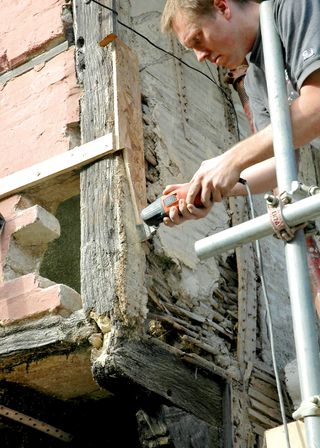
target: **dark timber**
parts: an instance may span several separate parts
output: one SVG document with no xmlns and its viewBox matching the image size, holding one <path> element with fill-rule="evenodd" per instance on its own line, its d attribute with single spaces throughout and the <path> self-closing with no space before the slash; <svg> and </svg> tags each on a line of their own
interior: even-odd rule
<svg viewBox="0 0 320 448">
<path fill-rule="evenodd" d="M 81 290 L 85 313 L 99 322 L 100 317 L 109 329 L 101 331 L 110 335 L 108 346 L 103 350 L 93 365 L 94 377 L 103 388 L 116 391 L 115 383 L 124 389 L 140 389 L 161 397 L 163 401 L 177 406 L 191 413 L 210 425 L 219 440 L 222 432 L 222 399 L 225 382 L 211 374 L 185 364 L 169 347 L 154 339 L 143 336 L 146 314 L 146 292 L 143 280 L 145 271 L 142 245 L 135 236 L 135 223 L 122 151 L 83 170 L 80 181 L 81 209 Z M 112 65 L 121 59 L 113 58 L 113 50 L 118 48 L 116 42 L 102 49 L 98 44 L 104 37 L 115 32 L 112 16 L 109 12 L 92 2 L 88 4 L 83 0 L 74 0 L 75 40 L 77 47 L 77 69 L 79 81 L 83 84 L 84 93 L 81 105 L 81 126 L 82 144 L 113 131 L 116 122 L 128 128 L 122 117 L 115 119 L 114 95 L 122 76 L 113 77 L 116 68 Z M 104 1 L 107 6 L 116 7 L 113 1 Z M 124 102 L 121 97 L 118 105 Z M 122 92 L 118 89 L 116 97 Z"/>
</svg>

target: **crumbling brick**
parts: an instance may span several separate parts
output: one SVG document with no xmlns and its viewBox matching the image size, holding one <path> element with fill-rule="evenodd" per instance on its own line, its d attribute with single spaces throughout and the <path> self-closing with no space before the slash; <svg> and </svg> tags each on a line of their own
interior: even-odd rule
<svg viewBox="0 0 320 448">
<path fill-rule="evenodd" d="M 54 283 L 32 273 L 5 283 L 0 287 L 0 325 L 7 325 L 17 321 L 27 319 L 45 313 L 58 313 L 66 316 L 82 307 L 80 295 L 72 289 L 64 285 Z"/>
</svg>

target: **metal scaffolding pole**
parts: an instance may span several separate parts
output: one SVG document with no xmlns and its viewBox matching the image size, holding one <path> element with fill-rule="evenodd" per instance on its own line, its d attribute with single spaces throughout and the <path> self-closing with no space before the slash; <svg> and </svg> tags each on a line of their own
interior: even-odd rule
<svg viewBox="0 0 320 448">
<path fill-rule="evenodd" d="M 244 244 L 273 234 L 274 230 L 271 223 L 269 214 L 265 214 L 240 224 L 204 238 L 195 243 L 195 250 L 198 257 L 203 260 L 213 256 L 218 255 L 229 250 L 240 246 Z M 283 216 L 288 225 L 293 227 L 320 216 L 320 194 L 306 198 L 287 206 L 283 210 Z"/>
<path fill-rule="evenodd" d="M 310 279 L 307 261 L 307 253 L 304 234 L 301 229 L 296 234 L 293 240 L 285 244 L 285 251 L 296 351 L 302 401 L 312 405 L 312 397 L 320 394 L 320 362 L 316 323 L 310 284 Z M 284 192 L 291 193 L 293 182 L 297 180 L 297 173 L 292 136 L 292 130 L 288 103 L 281 44 L 274 22 L 273 7 L 273 0 L 263 0 L 260 6 L 260 19 L 268 93 L 278 185 L 280 193 Z M 236 225 L 233 234 L 233 247 L 269 234 L 266 215 L 246 223 L 247 228 Z M 308 444 L 308 448 L 320 448 L 320 415 L 314 409 L 303 413 Z M 229 236 L 224 230 L 225 237 L 218 250 L 212 246 L 213 242 L 211 237 L 198 241 L 195 246 L 196 252 L 201 258 L 206 258 L 214 253 L 231 248 Z M 320 194 L 311 198 L 302 200 L 285 208 L 283 214 L 290 215 L 291 211 L 302 213 L 306 222 L 308 213 L 303 207 L 306 201 L 312 202 L 319 211 Z M 215 244 L 220 240 L 219 232 L 215 237 Z M 239 237 L 234 234 L 240 229 Z"/>
<path fill-rule="evenodd" d="M 289 289 L 291 304 L 295 343 L 302 401 L 310 401 L 312 396 L 320 394 L 320 364 L 317 332 L 307 259 L 307 250 L 303 231 L 299 230 L 291 242 L 286 243 L 285 250 Z M 278 186 L 280 192 L 290 192 L 292 188 L 292 182 L 297 180 L 297 173 L 292 136 L 292 132 L 289 108 L 287 98 L 287 92 L 284 74 L 284 68 L 280 40 L 274 24 L 273 4 L 272 0 L 266 0 L 260 5 L 261 29 L 266 73 L 270 113 L 272 126 Z M 308 444 L 310 448 L 320 448 L 320 416 L 305 416 L 305 425 Z"/>
</svg>

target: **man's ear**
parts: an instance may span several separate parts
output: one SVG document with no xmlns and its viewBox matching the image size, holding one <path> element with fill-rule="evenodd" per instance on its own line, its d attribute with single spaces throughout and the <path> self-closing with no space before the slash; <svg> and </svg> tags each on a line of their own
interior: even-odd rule
<svg viewBox="0 0 320 448">
<path fill-rule="evenodd" d="M 221 13 L 228 19 L 229 19 L 231 15 L 231 11 L 229 5 L 230 1 L 228 0 L 213 0 L 213 2 L 215 9 L 219 11 Z"/>
</svg>

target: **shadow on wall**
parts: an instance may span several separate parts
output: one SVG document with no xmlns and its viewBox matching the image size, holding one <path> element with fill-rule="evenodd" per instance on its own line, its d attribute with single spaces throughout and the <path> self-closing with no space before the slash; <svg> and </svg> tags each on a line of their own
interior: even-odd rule
<svg viewBox="0 0 320 448">
<path fill-rule="evenodd" d="M 40 275 L 53 281 L 59 283 L 69 286 L 80 294 L 80 196 L 75 196 L 59 205 L 56 216 L 60 223 L 61 229 L 61 237 L 49 244 L 48 248 L 43 258 L 40 268 Z"/>
</svg>

